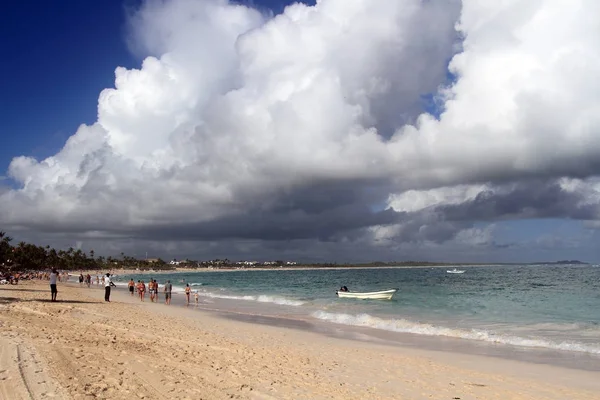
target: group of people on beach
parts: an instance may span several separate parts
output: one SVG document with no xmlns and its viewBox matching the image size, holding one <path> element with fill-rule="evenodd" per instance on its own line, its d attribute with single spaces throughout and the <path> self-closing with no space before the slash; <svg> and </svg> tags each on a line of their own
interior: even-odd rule
<svg viewBox="0 0 600 400">
<path fill-rule="evenodd" d="M 19 280 L 35 280 L 33 279 L 42 280 L 50 280 L 50 272 L 45 271 L 43 272 L 15 272 L 11 274 L 0 274 L 0 285 L 8 284 L 12 284 L 14 285 L 18 284 Z M 67 281 L 69 276 L 67 272 L 63 272 L 58 274 L 57 282 Z"/>
<path fill-rule="evenodd" d="M 42 275 L 42 279 L 46 279 L 50 281 L 51 301 L 54 302 L 57 300 L 57 296 L 58 292 L 57 283 L 62 281 L 67 282 L 69 277 L 70 276 L 66 273 L 61 274 L 56 268 L 53 268 L 49 274 Z M 106 272 L 106 275 L 102 276 L 102 283 L 105 288 L 105 301 L 110 302 L 111 287 L 117 286 L 112 282 L 111 274 Z M 91 275 L 87 274 L 86 278 L 80 273 L 79 280 L 80 286 L 83 286 L 84 282 L 89 288 L 92 281 Z M 97 276 L 97 284 L 100 284 L 100 278 L 101 277 Z"/>
<path fill-rule="evenodd" d="M 145 301 L 146 290 L 149 292 L 151 302 L 158 302 L 159 289 L 159 285 L 156 280 L 151 278 L 146 287 L 146 283 L 142 280 L 138 280 L 136 284 L 132 277 L 128 284 L 128 289 L 132 297 L 136 290 L 141 302 Z M 170 280 L 167 280 L 163 288 L 163 291 L 165 295 L 165 304 L 169 305 L 171 303 L 172 287 Z"/>
<path fill-rule="evenodd" d="M 145 301 L 146 292 L 149 292 L 151 302 L 158 302 L 159 296 L 159 283 L 151 277 L 147 285 L 143 280 L 138 280 L 137 284 L 132 277 L 128 284 L 128 289 L 132 297 L 136 292 L 142 302 Z M 36 278 L 49 280 L 50 284 L 51 297 L 51 301 L 56 301 L 58 290 L 57 286 L 58 282 L 67 282 L 69 278 L 69 274 L 65 272 L 61 274 L 56 268 L 53 268 L 50 273 L 43 273 L 35 276 Z M 101 276 L 96 276 L 96 284 L 105 286 L 105 301 L 110 303 L 111 288 L 117 286 L 113 283 L 110 272 Z M 172 296 L 173 288 L 170 279 L 163 285 L 163 290 L 165 297 L 165 304 L 170 305 Z M 90 273 L 84 276 L 82 272 L 78 278 L 80 286 L 86 285 L 88 288 L 94 281 Z M 184 291 L 187 303 L 189 306 L 192 293 L 190 285 L 187 283 Z M 193 291 L 196 306 L 199 302 L 199 295 L 197 291 Z"/>
<path fill-rule="evenodd" d="M 90 274 L 88 274 L 85 276 L 82 274 L 80 274 L 79 278 L 79 282 L 80 286 L 83 286 L 84 284 L 89 288 L 92 282 L 92 278 Z M 96 283 L 99 283 L 99 277 L 96 277 Z"/>
<path fill-rule="evenodd" d="M 190 284 L 186 284 L 185 292 L 187 303 L 188 306 L 190 303 L 190 299 L 191 289 L 189 285 Z M 199 301 L 199 295 L 197 291 L 194 291 L 194 296 L 195 304 L 198 305 Z"/>
<path fill-rule="evenodd" d="M 93 284 L 100 285 L 104 280 L 105 275 L 99 276 L 101 275 L 96 275 L 94 279 L 89 273 L 84 276 L 82 272 L 78 278 L 79 283 L 80 287 L 85 285 L 89 288 Z M 70 274 L 64 273 L 63 276 L 64 281 L 67 282 Z"/>
<path fill-rule="evenodd" d="M 9 284 L 14 285 L 18 284 L 19 278 L 20 280 L 20 276 L 19 274 L 15 274 L 13 275 L 0 275 L 0 285 L 5 285 Z"/>
<path fill-rule="evenodd" d="M 151 277 L 147 285 L 143 280 L 138 280 L 137 284 L 132 277 L 128 284 L 128 288 L 129 292 L 132 297 L 137 293 L 141 302 L 145 301 L 146 292 L 149 292 L 151 302 L 158 302 L 159 296 L 159 283 Z M 165 304 L 171 304 L 172 292 L 172 285 L 170 280 L 167 280 L 163 287 L 163 291 L 165 296 Z M 191 288 L 187 283 L 184 291 L 188 306 L 190 303 L 190 297 L 192 293 Z M 199 300 L 199 295 L 197 291 L 194 291 L 194 295 L 195 303 L 198 304 Z"/>
<path fill-rule="evenodd" d="M 136 284 L 132 278 L 128 284 L 128 288 L 132 297 L 134 295 L 134 291 L 138 291 L 137 292 L 141 301 L 144 301 L 146 292 L 147 290 L 149 293 L 151 302 L 158 302 L 158 293 L 159 285 L 157 281 L 151 278 L 147 286 L 143 280 L 138 280 Z"/>
</svg>

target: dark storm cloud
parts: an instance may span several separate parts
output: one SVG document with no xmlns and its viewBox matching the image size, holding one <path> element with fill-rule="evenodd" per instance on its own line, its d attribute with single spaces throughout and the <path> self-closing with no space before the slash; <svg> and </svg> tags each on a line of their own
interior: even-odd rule
<svg viewBox="0 0 600 400">
<path fill-rule="evenodd" d="M 343 188 L 337 185 L 336 189 L 319 191 L 314 187 L 306 187 L 307 192 L 298 196 L 286 195 L 274 201 L 271 209 L 255 208 L 236 215 L 230 215 L 204 222 L 185 224 L 169 224 L 147 228 L 139 232 L 140 236 L 150 238 L 172 238 L 202 240 L 216 240 L 232 238 L 271 240 L 287 240 L 313 238 L 321 240 L 329 240 L 338 234 L 375 225 L 386 225 L 400 222 L 405 217 L 405 213 L 399 213 L 391 209 L 373 211 L 363 197 L 356 194 L 361 190 L 350 187 Z"/>
<path fill-rule="evenodd" d="M 539 218 L 565 218 L 581 220 L 591 220 L 599 217 L 599 204 L 586 202 L 586 193 L 569 191 L 555 181 L 525 181 L 488 190 L 481 193 L 474 199 L 461 204 L 440 206 L 436 208 L 447 220 L 456 221 L 474 220 L 489 221 L 508 219 Z"/>
</svg>

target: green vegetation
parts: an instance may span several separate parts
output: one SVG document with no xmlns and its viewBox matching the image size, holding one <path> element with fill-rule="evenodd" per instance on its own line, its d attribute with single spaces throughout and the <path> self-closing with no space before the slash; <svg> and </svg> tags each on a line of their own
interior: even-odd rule
<svg viewBox="0 0 600 400">
<path fill-rule="evenodd" d="M 96 256 L 93 249 L 86 253 L 79 249 L 57 250 L 49 246 L 45 247 L 23 242 L 13 246 L 11 237 L 7 236 L 5 232 L 0 231 L 0 272 L 5 273 L 15 271 L 39 271 L 55 267 L 61 270 L 79 270 L 84 269 L 95 270 L 115 269 L 119 268 L 166 270 L 175 268 L 159 259 L 151 261 L 140 260 L 127 256 L 122 253 L 120 258 Z"/>
</svg>

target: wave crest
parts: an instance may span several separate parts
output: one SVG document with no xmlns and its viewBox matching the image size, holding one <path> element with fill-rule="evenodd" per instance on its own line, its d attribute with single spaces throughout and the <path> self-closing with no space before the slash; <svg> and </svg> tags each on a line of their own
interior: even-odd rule
<svg viewBox="0 0 600 400">
<path fill-rule="evenodd" d="M 265 303 L 271 303 L 280 305 L 295 306 L 301 306 L 306 303 L 302 301 L 291 299 L 284 298 L 284 297 L 268 295 L 261 295 L 255 296 L 251 295 L 237 296 L 233 295 L 217 294 L 209 292 L 200 292 L 199 294 L 204 297 L 237 300 L 249 301 L 253 301 Z"/>
<path fill-rule="evenodd" d="M 395 332 L 417 334 L 431 336 L 441 336 L 505 344 L 516 346 L 525 347 L 545 348 L 554 350 L 573 351 L 594 354 L 600 354 L 600 346 L 567 341 L 559 342 L 555 342 L 545 339 L 541 339 L 525 338 L 516 336 L 499 334 L 483 330 L 468 330 L 456 329 L 415 322 L 404 319 L 385 319 L 372 316 L 368 314 L 359 314 L 355 315 L 336 313 L 330 313 L 322 311 L 317 311 L 311 314 L 315 318 L 338 324 L 365 327 Z"/>
</svg>

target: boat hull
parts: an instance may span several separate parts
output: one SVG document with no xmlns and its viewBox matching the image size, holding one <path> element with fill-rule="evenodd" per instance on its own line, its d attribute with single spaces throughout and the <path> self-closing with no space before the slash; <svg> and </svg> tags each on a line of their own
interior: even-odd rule
<svg viewBox="0 0 600 400">
<path fill-rule="evenodd" d="M 343 298 L 365 299 L 384 300 L 388 300 L 392 299 L 393 295 L 399 290 L 397 289 L 392 289 L 388 290 L 375 292 L 348 292 L 336 291 L 338 297 Z"/>
</svg>

